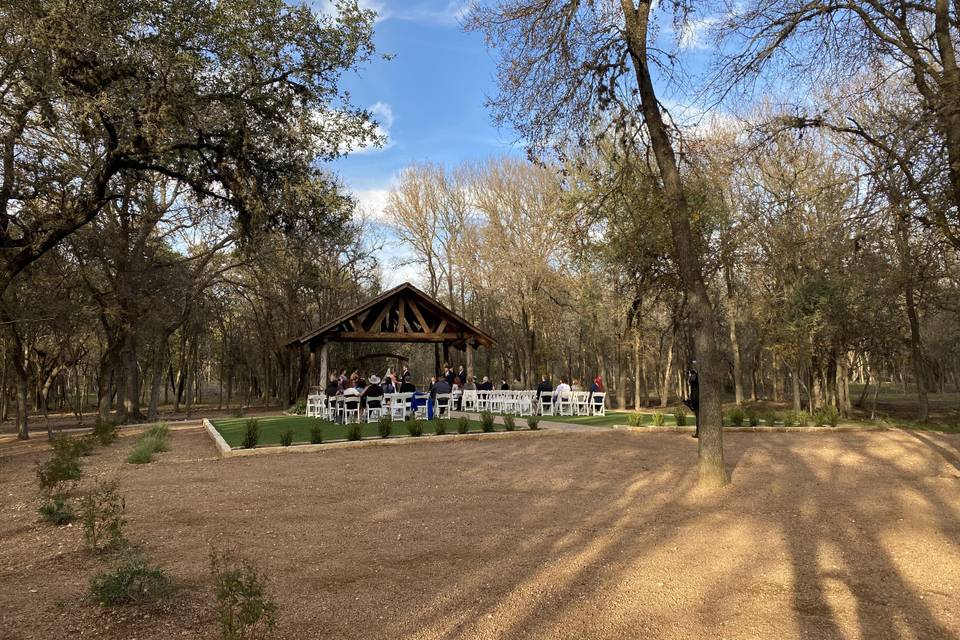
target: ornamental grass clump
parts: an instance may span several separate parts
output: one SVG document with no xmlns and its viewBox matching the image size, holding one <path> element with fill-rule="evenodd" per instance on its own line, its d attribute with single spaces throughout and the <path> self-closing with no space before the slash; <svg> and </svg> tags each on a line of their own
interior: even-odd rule
<svg viewBox="0 0 960 640">
<path fill-rule="evenodd" d="M 392 434 L 393 426 L 393 422 L 390 416 L 384 414 L 378 421 L 378 428 L 379 436 L 384 439 L 389 438 Z"/>
<path fill-rule="evenodd" d="M 323 428 L 319 425 L 313 425 L 310 430 L 310 444 L 321 444 L 323 441 Z"/>
<path fill-rule="evenodd" d="M 248 449 L 254 448 L 258 445 L 259 439 L 259 426 L 257 418 L 249 418 L 246 422 L 244 436 L 242 443 L 242 447 Z"/>
<path fill-rule="evenodd" d="M 358 441 L 362 439 L 362 425 L 359 423 L 351 423 L 347 425 L 347 440 L 352 441 Z"/>
<path fill-rule="evenodd" d="M 469 430 L 469 422 L 468 418 L 464 417 L 457 418 L 456 427 L 458 434 L 466 434 Z"/>
<path fill-rule="evenodd" d="M 634 411 L 629 414 L 627 419 L 630 426 L 638 427 L 643 425 L 644 419 L 643 413 L 638 411 Z"/>
<path fill-rule="evenodd" d="M 685 410 L 681 408 L 679 408 L 674 411 L 675 422 L 677 426 L 685 426 L 686 422 L 687 414 Z"/>
<path fill-rule="evenodd" d="M 488 433 L 494 431 L 494 417 L 492 413 L 488 411 L 483 411 L 480 416 L 481 420 L 481 427 L 483 432 Z"/>
<path fill-rule="evenodd" d="M 665 414 L 659 411 L 655 411 L 652 417 L 652 421 L 653 425 L 659 427 L 664 426 L 665 422 Z"/>
<path fill-rule="evenodd" d="M 407 422 L 407 427 L 409 435 L 413 437 L 420 437 L 423 433 L 423 423 L 421 419 L 417 418 L 413 418 L 413 419 Z"/>
<path fill-rule="evenodd" d="M 531 415 L 527 417 L 527 425 L 529 429 L 534 431 L 539 430 L 539 420 L 540 420 L 538 416 Z"/>
<path fill-rule="evenodd" d="M 733 426 L 739 427 L 743 425 L 746 415 L 744 411 L 740 407 L 735 407 L 728 412 L 727 417 L 729 423 Z"/>
<path fill-rule="evenodd" d="M 514 416 L 510 415 L 505 415 L 503 419 L 504 425 L 505 430 L 509 432 L 515 431 L 516 425 Z"/>
<path fill-rule="evenodd" d="M 759 425 L 760 419 L 759 415 L 752 409 L 747 412 L 746 416 L 748 423 L 750 427 L 756 427 Z"/>
</svg>

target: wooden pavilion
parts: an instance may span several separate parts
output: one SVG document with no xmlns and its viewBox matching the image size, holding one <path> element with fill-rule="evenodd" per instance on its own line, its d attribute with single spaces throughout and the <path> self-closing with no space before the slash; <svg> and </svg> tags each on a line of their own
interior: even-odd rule
<svg viewBox="0 0 960 640">
<path fill-rule="evenodd" d="M 490 347 L 497 343 L 492 337 L 413 285 L 408 282 L 389 290 L 323 325 L 314 331 L 290 341 L 287 347 L 299 350 L 307 346 L 309 350 L 310 385 L 325 383 L 328 373 L 328 345 L 333 342 L 416 343 L 442 344 L 445 355 L 450 346 L 466 352 L 466 368 L 468 375 L 473 375 L 473 352 L 479 346 Z"/>
</svg>

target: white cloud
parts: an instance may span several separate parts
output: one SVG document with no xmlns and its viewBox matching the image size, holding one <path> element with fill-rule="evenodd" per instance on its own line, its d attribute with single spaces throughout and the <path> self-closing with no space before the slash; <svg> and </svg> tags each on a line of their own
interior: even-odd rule
<svg viewBox="0 0 960 640">
<path fill-rule="evenodd" d="M 385 150 L 393 146 L 394 143 L 391 137 L 390 132 L 395 119 L 391 105 L 382 101 L 378 101 L 368 108 L 377 123 L 374 130 L 376 134 L 383 142 L 381 146 L 377 146 L 371 143 L 357 146 L 351 149 L 351 153 L 357 154 L 374 153 Z"/>
<path fill-rule="evenodd" d="M 357 215 L 365 221 L 369 221 L 381 224 L 387 224 L 387 217 L 385 211 L 388 201 L 390 190 L 389 188 L 371 188 L 369 189 L 357 189 L 352 192 L 358 203 L 357 210 Z"/>
</svg>

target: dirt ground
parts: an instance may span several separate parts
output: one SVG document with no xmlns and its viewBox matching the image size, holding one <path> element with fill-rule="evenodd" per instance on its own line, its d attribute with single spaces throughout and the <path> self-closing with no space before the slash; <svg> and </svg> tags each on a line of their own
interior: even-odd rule
<svg viewBox="0 0 960 640">
<path fill-rule="evenodd" d="M 179 587 L 167 605 L 106 611 L 82 600 L 90 577 L 104 563 L 83 550 L 79 526 L 57 528 L 37 522 L 32 469 L 43 442 L 0 444 L 0 638 L 216 638 L 209 608 L 208 553 L 214 546 L 237 545 L 264 569 L 281 610 L 277 638 L 306 638 L 694 638 L 960 638 L 960 436 L 905 432 L 818 434 L 728 434 L 726 453 L 734 484 L 712 495 L 694 491 L 696 442 L 685 435 L 600 432 L 423 446 L 388 447 L 217 460 L 206 435 L 194 428 L 174 431 L 171 450 L 153 464 L 135 467 L 122 463 L 130 437 L 87 459 L 87 474 L 119 475 L 127 502 L 129 536 L 169 570 Z"/>
</svg>

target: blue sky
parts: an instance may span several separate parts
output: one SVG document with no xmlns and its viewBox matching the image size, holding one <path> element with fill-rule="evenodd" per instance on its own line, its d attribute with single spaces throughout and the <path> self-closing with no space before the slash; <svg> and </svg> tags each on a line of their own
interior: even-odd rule
<svg viewBox="0 0 960 640">
<path fill-rule="evenodd" d="M 385 245 L 379 259 L 385 271 L 384 285 L 389 287 L 417 276 L 412 268 L 394 269 L 392 265 L 408 256 L 387 224 L 377 223 L 395 176 L 409 163 L 427 161 L 453 166 L 467 160 L 480 159 L 505 153 L 525 155 L 514 131 L 494 128 L 485 100 L 495 92 L 495 54 L 487 50 L 481 34 L 464 32 L 461 21 L 466 0 L 361 0 L 360 4 L 377 11 L 379 17 L 374 29 L 377 52 L 394 56 L 391 60 L 375 59 L 357 73 L 344 77 L 344 86 L 351 92 L 353 104 L 371 109 L 389 140 L 383 148 L 368 148 L 336 161 L 331 167 L 359 201 L 362 213 L 371 223 L 372 234 Z M 680 41 L 689 56 L 707 58 L 699 28 Z M 698 27 L 709 27 L 710 18 L 693 23 Z"/>
<path fill-rule="evenodd" d="M 414 0 L 383 2 L 368 0 L 365 4 L 378 10 L 380 17 L 375 28 L 375 41 L 379 52 L 393 54 L 392 60 L 375 59 L 357 75 L 346 76 L 345 83 L 355 104 L 372 109 L 389 140 L 383 149 L 369 148 L 337 161 L 332 167 L 367 208 L 379 209 L 394 177 L 411 162 L 428 161 L 449 165 L 503 153 L 522 153 L 522 149 L 513 144 L 516 135 L 509 131 L 498 131 L 492 124 L 484 99 L 494 91 L 495 62 L 479 34 L 464 32 L 461 26 L 461 2 L 445 0 Z"/>
</svg>

